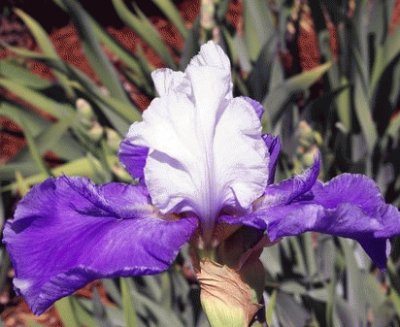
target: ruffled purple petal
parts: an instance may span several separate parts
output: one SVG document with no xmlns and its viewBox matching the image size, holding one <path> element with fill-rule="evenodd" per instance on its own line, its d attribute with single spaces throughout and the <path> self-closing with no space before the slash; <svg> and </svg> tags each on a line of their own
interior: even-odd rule
<svg viewBox="0 0 400 327">
<path fill-rule="evenodd" d="M 299 197 L 307 197 L 307 192 L 309 192 L 316 182 L 319 174 L 320 168 L 320 158 L 321 157 L 317 156 L 314 161 L 313 165 L 309 168 L 305 170 L 302 174 L 297 175 L 289 179 L 284 180 L 277 184 L 268 185 L 265 191 L 264 196 L 259 202 L 262 207 L 269 206 L 267 207 L 288 204 L 293 201 L 298 200 Z"/>
<path fill-rule="evenodd" d="M 281 145 L 279 137 L 271 135 L 272 134 L 263 134 L 262 137 L 268 149 L 270 157 L 269 158 L 268 169 L 269 167 L 268 184 L 272 184 L 274 181 L 275 173 L 279 155 L 281 149 Z"/>
<path fill-rule="evenodd" d="M 160 216 L 157 210 L 150 204 L 147 190 L 143 187 L 113 183 L 100 186 L 93 185 L 87 178 L 76 178 L 63 177 L 55 179 L 49 179 L 33 188 L 18 205 L 14 219 L 7 223 L 4 232 L 4 242 L 10 255 L 16 275 L 14 282 L 15 290 L 24 297 L 34 313 L 39 314 L 43 312 L 58 299 L 72 293 L 94 279 L 110 277 L 153 274 L 167 269 L 174 259 L 180 247 L 189 240 L 197 225 L 196 218 L 187 218 L 179 220 L 167 220 Z"/>
<path fill-rule="evenodd" d="M 252 213 L 241 217 L 233 217 L 225 216 L 220 219 L 225 222 L 232 224 L 242 224 L 253 227 L 266 230 L 272 242 L 284 236 L 298 235 L 308 231 L 313 231 L 350 238 L 357 240 L 379 268 L 385 267 L 390 248 L 387 238 L 400 234 L 400 212 L 393 206 L 386 204 L 375 183 L 366 176 L 349 174 L 343 174 L 324 184 L 318 182 L 312 187 L 311 192 L 304 193 L 309 187 L 306 182 L 301 183 L 292 183 L 286 181 L 275 186 L 270 194 L 271 200 L 265 203 Z M 294 192 L 296 184 L 300 192 Z M 277 201 L 274 197 L 282 197 Z"/>
<path fill-rule="evenodd" d="M 119 159 L 123 166 L 128 172 L 132 177 L 141 179 L 144 175 L 143 171 L 146 161 L 149 149 L 147 147 L 139 146 L 132 144 L 129 140 L 125 138 L 120 144 L 119 155 Z"/>
</svg>

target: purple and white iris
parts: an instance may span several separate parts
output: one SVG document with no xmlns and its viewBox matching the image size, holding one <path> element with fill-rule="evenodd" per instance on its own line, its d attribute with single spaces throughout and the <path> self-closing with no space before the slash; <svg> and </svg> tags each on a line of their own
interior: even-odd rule
<svg viewBox="0 0 400 327">
<path fill-rule="evenodd" d="M 213 232 L 219 224 L 244 225 L 263 230 L 272 242 L 282 237 L 313 231 L 351 238 L 359 242 L 378 267 L 384 268 L 390 248 L 389 238 L 400 233 L 400 215 L 398 209 L 385 203 L 374 181 L 362 175 L 343 174 L 324 184 L 317 180 L 321 160 L 316 158 L 314 165 L 300 175 L 273 185 L 274 172 L 281 145 L 277 137 L 262 134 L 260 119 L 264 108 L 257 102 L 245 97 L 233 97 L 229 59 L 217 44 L 210 42 L 201 47 L 200 53 L 192 59 L 185 72 L 177 72 L 167 69 L 156 70 L 152 75 L 159 97 L 155 98 L 143 115 L 143 121 L 134 123 L 120 147 L 120 159 L 130 174 L 141 181 L 136 185 L 112 183 L 99 186 L 82 177 L 69 177 L 51 178 L 34 187 L 18 205 L 13 219 L 6 224 L 3 237 L 15 269 L 14 286 L 18 293 L 24 296 L 34 313 L 41 314 L 56 300 L 73 292 L 87 283 L 98 278 L 154 274 L 168 269 L 182 245 L 196 236 L 198 247 L 214 247 Z"/>
</svg>

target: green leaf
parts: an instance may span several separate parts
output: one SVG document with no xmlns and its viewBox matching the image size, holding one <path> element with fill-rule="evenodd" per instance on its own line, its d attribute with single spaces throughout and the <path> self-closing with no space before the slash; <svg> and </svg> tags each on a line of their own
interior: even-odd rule
<svg viewBox="0 0 400 327">
<path fill-rule="evenodd" d="M 39 23 L 23 11 L 19 9 L 14 9 L 14 11 L 23 21 L 30 31 L 34 37 L 41 50 L 47 55 L 52 58 L 59 59 L 58 55 L 54 48 L 52 43 L 44 29 L 41 27 Z M 73 97 L 74 93 L 68 82 L 68 79 L 63 75 L 55 71 L 53 72 L 61 84 L 65 91 L 68 97 Z"/>
<path fill-rule="evenodd" d="M 98 327 L 111 327 L 112 325 L 108 318 L 107 313 L 101 301 L 97 288 L 94 288 L 93 293 L 92 299 L 93 305 L 93 314 Z"/>
<path fill-rule="evenodd" d="M 186 39 L 188 35 L 188 31 L 181 16 L 179 12 L 172 1 L 170 0 L 152 0 L 161 10 L 166 16 L 176 27 L 184 39 Z"/>
<path fill-rule="evenodd" d="M 20 116 L 29 124 L 26 125 L 39 147 L 40 147 L 40 141 L 36 139 L 43 131 L 52 126 L 52 123 L 42 118 L 34 112 L 8 102 L 3 102 L 0 108 L 0 115 L 8 118 L 18 124 Z M 84 153 L 81 148 L 81 147 L 70 135 L 64 134 L 59 137 L 60 142 L 53 142 L 53 140 L 49 140 L 50 142 L 48 149 L 54 151 L 56 155 L 67 160 L 72 160 L 82 156 Z M 29 155 L 27 155 L 27 151 L 24 149 L 12 159 L 12 162 L 29 161 Z M 22 171 L 21 171 L 24 176 L 27 175 Z M 66 116 L 71 117 L 74 115 Z M 36 172 L 35 168 L 33 172 Z"/>
<path fill-rule="evenodd" d="M 318 271 L 317 270 L 315 252 L 313 248 L 312 239 L 312 234 L 310 233 L 306 233 L 302 235 L 302 237 L 305 255 L 305 260 L 308 274 L 309 278 L 315 277 Z"/>
<path fill-rule="evenodd" d="M 37 174 L 39 171 L 37 167 L 31 162 L 20 162 L 16 163 L 9 163 L 1 165 L 0 166 L 0 181 L 14 180 L 15 176 L 15 172 L 18 171 L 24 176 L 28 176 L 30 175 Z"/>
<path fill-rule="evenodd" d="M 67 297 L 61 299 L 55 303 L 55 306 L 65 327 L 80 327 L 77 319 L 75 313 L 75 311 L 72 304 L 71 298 Z"/>
<path fill-rule="evenodd" d="M 50 172 L 41 156 L 40 152 L 32 135 L 27 127 L 28 124 L 23 117 L 19 117 L 19 122 L 18 122 L 22 129 L 30 151 L 32 158 L 35 162 L 37 166 L 42 173 L 43 174 L 47 176 L 50 176 Z"/>
<path fill-rule="evenodd" d="M 137 108 L 132 103 L 126 104 L 115 98 L 101 94 L 98 88 L 91 79 L 75 67 L 42 55 L 24 49 L 13 47 L 6 47 L 17 54 L 27 58 L 39 60 L 47 65 L 51 66 L 69 76 L 72 80 L 76 80 L 80 83 L 73 86 L 84 92 L 88 92 L 88 94 L 99 107 L 117 130 L 122 134 L 126 133 L 130 124 L 134 121 L 141 120 L 141 116 Z M 34 98 L 36 105 L 40 106 L 45 99 L 42 97 L 39 99 Z M 47 100 L 45 109 L 50 110 L 54 107 Z M 20 91 L 22 97 L 26 94 L 22 91 Z M 26 97 L 28 102 L 29 97 Z"/>
<path fill-rule="evenodd" d="M 125 317 L 126 326 L 129 327 L 137 327 L 138 325 L 135 309 L 133 297 L 133 288 L 131 280 L 127 278 L 120 278 L 120 284 L 122 296 L 122 304 L 123 310 Z"/>
<path fill-rule="evenodd" d="M 375 90 L 380 79 L 382 75 L 385 70 L 400 54 L 400 28 L 397 28 L 393 33 L 388 35 L 383 45 L 377 48 L 374 63 L 372 70 L 371 81 L 371 91 Z"/>
<path fill-rule="evenodd" d="M 251 60 L 254 61 L 257 59 L 262 48 L 270 38 L 275 32 L 273 21 L 271 14 L 267 6 L 266 2 L 257 0 L 258 1 L 244 1 L 243 5 L 244 7 L 244 35 L 249 55 Z"/>
<path fill-rule="evenodd" d="M 70 297 L 70 298 L 72 305 L 74 309 L 74 313 L 77 321 L 79 322 L 79 326 L 92 327 L 97 327 L 97 325 L 93 318 L 93 314 L 91 309 L 90 311 L 80 302 L 84 300 L 88 301 L 89 300 L 77 298 L 73 296 Z"/>
<path fill-rule="evenodd" d="M 199 42 L 200 35 L 199 34 L 200 26 L 200 22 L 199 15 L 195 20 L 187 38 L 186 37 L 184 48 L 181 54 L 180 58 L 180 62 L 179 66 L 181 70 L 184 70 L 189 63 L 192 57 L 196 54 L 197 54 L 200 49 Z"/>
<path fill-rule="evenodd" d="M 265 44 L 262 48 L 258 57 L 252 69 L 248 78 L 247 83 L 251 92 L 251 97 L 258 101 L 262 101 L 269 89 L 269 84 L 271 75 L 271 71 L 273 66 L 275 57 L 277 52 L 277 38 L 273 35 Z"/>
<path fill-rule="evenodd" d="M 88 177 L 92 179 L 98 179 L 102 172 L 102 168 L 98 160 L 88 155 L 88 156 L 74 160 L 65 164 L 59 166 L 51 170 L 51 175 L 56 177 L 64 175 L 75 176 L 84 176 Z M 37 184 L 45 180 L 49 175 L 42 173 L 40 174 L 33 175 L 25 178 L 25 182 L 30 186 Z M 12 190 L 16 190 L 16 183 L 11 183 L 3 187 L 2 191 L 4 192 Z"/>
<path fill-rule="evenodd" d="M 268 326 L 272 326 L 272 322 L 273 314 L 275 309 L 277 294 L 277 290 L 274 290 L 269 298 L 269 300 L 266 309 L 266 321 Z"/>
<path fill-rule="evenodd" d="M 65 117 L 74 112 L 74 108 L 70 105 L 64 104 L 59 103 L 37 91 L 28 88 L 16 82 L 2 78 L 0 78 L 0 85 L 8 90 L 12 93 L 31 104 L 37 108 L 41 110 L 46 112 L 54 117 L 61 119 Z"/>
<path fill-rule="evenodd" d="M 362 132 L 367 144 L 368 150 L 371 155 L 378 137 L 375 125 L 372 119 L 372 115 L 369 104 L 368 99 L 368 94 L 366 94 L 365 90 L 362 84 L 361 76 L 357 75 L 356 74 L 354 84 L 354 100 L 355 110 Z"/>
<path fill-rule="evenodd" d="M 50 87 L 53 84 L 47 80 L 40 77 L 16 62 L 11 60 L 3 59 L 0 66 L 0 76 L 6 77 L 6 79 L 10 79 L 18 83 L 30 88 L 37 89 L 45 89 Z"/>
<path fill-rule="evenodd" d="M 398 316 L 400 316 L 400 296 L 395 289 L 391 288 L 390 291 L 389 295 L 390 299 L 392 302 L 395 310 Z"/>
<path fill-rule="evenodd" d="M 105 29 L 94 20 L 91 16 L 87 15 L 94 32 L 99 40 L 112 52 L 130 69 L 134 72 L 139 75 L 143 78 L 138 62 L 134 55 L 133 55 L 113 38 L 113 37 L 109 35 Z M 61 0 L 53 0 L 59 7 L 65 11 L 67 11 L 67 9 Z"/>
<path fill-rule="evenodd" d="M 288 79 L 270 91 L 262 102 L 267 111 L 270 115 L 273 125 L 275 125 L 283 113 L 284 109 L 285 109 L 284 105 L 290 100 L 290 98 L 294 93 L 307 90 L 314 83 L 331 67 L 331 63 L 327 63 L 313 69 L 303 73 L 299 74 Z"/>
<path fill-rule="evenodd" d="M 112 96 L 123 102 L 129 104 L 130 102 L 118 78 L 118 75 L 116 71 L 101 48 L 93 29 L 89 16 L 78 2 L 70 0 L 63 0 L 64 4 L 71 16 L 82 40 L 82 46 L 89 61 L 91 66 L 99 77 L 104 86 L 106 86 Z"/>
<path fill-rule="evenodd" d="M 19 106 L 5 101 L 1 103 L 0 111 L 0 115 L 6 117 L 14 122 L 18 123 L 21 116 L 27 121 L 30 121 L 26 128 L 29 128 L 30 133 L 35 137 L 41 133 L 50 123 L 45 120 L 32 111 L 26 109 L 20 106 Z"/>
<path fill-rule="evenodd" d="M 341 122 L 345 127 L 347 131 L 350 131 L 351 127 L 351 110 L 350 91 L 347 87 L 346 89 L 345 89 L 338 95 L 337 102 L 337 110 L 339 118 Z M 341 76 L 340 83 L 341 87 L 348 85 L 348 81 L 345 76 Z"/>
<path fill-rule="evenodd" d="M 145 15 L 140 11 L 138 7 L 134 7 L 138 15 L 138 16 L 131 13 L 129 9 L 122 0 L 112 0 L 115 9 L 118 15 L 124 23 L 138 34 L 162 59 L 168 66 L 172 68 L 177 68 L 173 60 L 160 36 L 160 35 L 153 25 L 149 22 Z"/>
<path fill-rule="evenodd" d="M 385 133 L 393 138 L 396 138 L 399 133 L 400 129 L 400 116 L 398 113 L 396 116 L 392 118 L 388 127 Z"/>
<path fill-rule="evenodd" d="M 346 268 L 347 285 L 348 299 L 349 304 L 352 309 L 354 317 L 360 322 L 362 326 L 366 326 L 367 309 L 367 305 L 366 301 L 368 300 L 366 295 L 364 292 L 363 277 L 362 273 L 359 269 L 354 255 L 354 251 L 349 240 L 340 238 L 339 241 L 344 253 Z"/>
<path fill-rule="evenodd" d="M 122 300 L 121 295 L 114 281 L 114 280 L 109 279 L 105 279 L 101 281 L 103 282 L 102 283 L 105 288 L 107 292 L 107 294 L 113 301 L 115 303 L 119 306 L 122 306 Z"/>
<path fill-rule="evenodd" d="M 43 153 L 50 148 L 59 141 L 64 133 L 70 128 L 77 118 L 77 114 L 73 114 L 63 119 L 62 119 L 55 123 L 42 133 L 35 140 L 39 153 Z M 66 144 L 63 145 L 66 146 Z"/>
</svg>

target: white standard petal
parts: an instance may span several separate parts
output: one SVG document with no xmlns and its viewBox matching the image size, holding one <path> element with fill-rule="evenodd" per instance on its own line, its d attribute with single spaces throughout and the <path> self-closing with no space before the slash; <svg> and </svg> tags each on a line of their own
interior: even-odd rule
<svg viewBox="0 0 400 327">
<path fill-rule="evenodd" d="M 145 180 L 153 202 L 163 213 L 193 211 L 201 218 L 203 233 L 209 234 L 220 211 L 226 207 L 235 207 L 239 209 L 247 209 L 264 191 L 268 177 L 268 152 L 261 135 L 261 123 L 250 104 L 239 98 L 231 98 L 231 81 L 229 61 L 222 49 L 213 43 L 208 43 L 202 47 L 199 55 L 193 59 L 183 75 L 168 70 L 160 71 L 153 75 L 159 93 L 162 97 L 154 99 L 143 115 L 143 121 L 132 125 L 127 136 L 133 144 L 145 146 L 150 149 L 144 170 Z"/>
<path fill-rule="evenodd" d="M 190 95 L 191 89 L 190 84 L 186 77 L 184 73 L 179 71 L 174 71 L 168 68 L 162 68 L 156 70 L 152 72 L 151 76 L 153 80 L 155 87 L 157 91 L 160 96 L 166 95 L 170 91 L 172 91 L 184 93 Z"/>
</svg>

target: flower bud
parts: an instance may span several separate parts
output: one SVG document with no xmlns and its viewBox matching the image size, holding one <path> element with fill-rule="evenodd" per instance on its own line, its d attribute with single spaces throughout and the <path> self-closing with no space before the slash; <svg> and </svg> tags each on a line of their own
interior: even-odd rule
<svg viewBox="0 0 400 327">
<path fill-rule="evenodd" d="M 121 138 L 119 134 L 114 130 L 110 128 L 106 128 L 105 130 L 106 134 L 107 143 L 111 150 L 116 152 L 118 151 L 121 140 Z"/>
<path fill-rule="evenodd" d="M 253 318 L 261 306 L 257 302 L 254 292 L 246 282 L 242 278 L 238 272 L 225 265 L 221 265 L 208 259 L 202 259 L 197 268 L 196 274 L 201 287 L 201 292 L 200 296 L 202 306 L 212 327 L 226 326 L 235 327 L 248 327 Z"/>
<path fill-rule="evenodd" d="M 75 104 L 78 114 L 80 122 L 80 123 L 86 127 L 91 127 L 92 123 L 96 118 L 92 108 L 89 102 L 82 98 L 78 98 Z"/>
<path fill-rule="evenodd" d="M 102 138 L 104 130 L 102 126 L 96 121 L 92 124 L 92 126 L 87 133 L 86 133 L 90 140 L 97 142 Z"/>
</svg>

